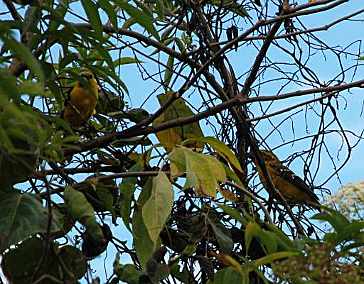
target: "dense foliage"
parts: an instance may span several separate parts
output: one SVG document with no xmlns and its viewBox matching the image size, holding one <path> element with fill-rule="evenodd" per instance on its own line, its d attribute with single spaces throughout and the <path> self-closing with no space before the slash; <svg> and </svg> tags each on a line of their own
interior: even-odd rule
<svg viewBox="0 0 364 284">
<path fill-rule="evenodd" d="M 330 195 L 330 186 L 350 160 L 353 150 L 363 139 L 358 131 L 344 127 L 341 116 L 343 104 L 360 105 L 351 95 L 364 86 L 359 41 L 342 47 L 337 42 L 329 43 L 330 29 L 363 16 L 363 9 L 347 9 L 355 0 L 278 1 L 272 0 L 154 0 L 144 1 L 106 0 L 16 1 L 4 0 L 0 7 L 0 252 L 2 271 L 10 283 L 99 283 L 291 283 L 364 283 L 362 186 L 358 186 L 350 215 L 323 205 L 320 212 L 307 204 L 291 204 L 272 184 L 259 148 L 272 150 L 323 199 Z M 69 93 L 85 68 L 94 74 L 100 89 L 95 115 L 80 127 L 73 127 L 60 117 Z M 108 275 L 91 259 L 106 257 L 105 264 Z M 262 186 L 257 167 L 266 181 Z M 319 38 L 319 31 L 324 31 L 325 37 Z M 324 64 L 330 66 L 321 74 Z"/>
</svg>

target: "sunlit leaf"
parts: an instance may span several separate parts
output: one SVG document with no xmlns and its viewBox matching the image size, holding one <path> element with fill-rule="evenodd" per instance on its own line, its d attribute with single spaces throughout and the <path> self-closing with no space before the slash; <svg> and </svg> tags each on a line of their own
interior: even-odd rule
<svg viewBox="0 0 364 284">
<path fill-rule="evenodd" d="M 216 158 L 203 154 L 198 153 L 184 147 L 179 147 L 169 154 L 169 158 L 172 162 L 171 171 L 172 176 L 179 176 L 181 172 L 186 171 L 186 182 L 183 188 L 194 188 L 197 194 L 215 197 L 219 182 L 222 182 L 226 180 L 226 176 L 224 168 Z"/>
<path fill-rule="evenodd" d="M 213 137 L 201 137 L 199 138 L 192 138 L 185 141 L 184 143 L 189 143 L 189 141 L 198 141 L 200 142 L 209 144 L 216 152 L 216 153 L 232 166 L 232 167 L 242 173 L 242 169 L 240 165 L 239 161 L 235 155 L 232 151 L 227 145 Z"/>
<path fill-rule="evenodd" d="M 166 221 L 168 217 L 171 212 L 173 203 L 173 193 L 171 184 L 168 179 L 166 175 L 162 172 L 160 172 L 157 177 L 153 177 L 151 194 L 149 198 L 142 208 L 143 221 L 148 231 L 150 237 L 153 242 L 156 243 L 160 233 L 164 227 Z"/>
<path fill-rule="evenodd" d="M 157 245 L 153 242 L 149 236 L 149 234 L 143 220 L 142 209 L 144 205 L 151 196 L 152 188 L 152 178 L 149 178 L 143 188 L 142 192 L 141 192 L 137 201 L 136 207 L 134 210 L 132 218 L 133 246 L 135 247 L 136 253 L 140 262 L 143 267 L 145 266 L 152 255 Z"/>
<path fill-rule="evenodd" d="M 161 144 L 165 147 L 167 151 L 171 151 L 175 146 L 181 144 L 185 140 L 189 138 L 202 137 L 203 135 L 202 131 L 198 122 L 194 122 L 187 125 L 179 126 L 161 131 L 156 134 Z M 153 126 L 157 127 L 159 125 L 165 122 L 176 119 L 190 116 L 194 115 L 192 111 L 182 98 L 180 98 L 175 101 L 153 122 Z M 163 106 L 172 95 L 173 97 L 173 93 L 168 93 L 164 94 L 160 94 L 158 98 L 160 105 Z M 187 147 L 202 149 L 202 143 L 194 142 L 190 144 L 185 144 L 186 148 Z"/>
</svg>

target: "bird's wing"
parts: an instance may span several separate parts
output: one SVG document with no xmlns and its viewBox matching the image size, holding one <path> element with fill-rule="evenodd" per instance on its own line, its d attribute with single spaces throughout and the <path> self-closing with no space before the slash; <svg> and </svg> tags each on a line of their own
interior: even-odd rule
<svg viewBox="0 0 364 284">
<path fill-rule="evenodd" d="M 318 197 L 310 187 L 298 176 L 292 171 L 288 168 L 282 165 L 276 169 L 279 173 L 281 177 L 289 182 L 295 186 L 309 195 L 312 199 L 312 201 L 316 201 L 318 204 L 319 200 Z"/>
<path fill-rule="evenodd" d="M 64 114 L 66 106 L 70 103 L 71 97 L 70 99 L 70 94 L 73 88 L 69 88 L 69 90 L 67 90 L 66 97 L 63 104 L 63 108 L 61 112 L 60 117 L 64 119 Z"/>
</svg>

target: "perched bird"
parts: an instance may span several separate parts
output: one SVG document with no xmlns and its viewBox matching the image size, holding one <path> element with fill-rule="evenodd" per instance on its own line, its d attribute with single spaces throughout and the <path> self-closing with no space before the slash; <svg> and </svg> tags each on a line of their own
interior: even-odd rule
<svg viewBox="0 0 364 284">
<path fill-rule="evenodd" d="M 85 80 L 80 80 L 76 82 L 76 83 L 70 92 L 68 97 L 65 102 L 61 117 L 69 123 L 73 127 L 78 127 L 84 124 L 92 115 L 96 113 L 95 109 L 97 104 L 99 87 L 95 78 L 93 74 L 89 71 L 84 71 L 79 74 Z"/>
<path fill-rule="evenodd" d="M 319 200 L 317 196 L 311 188 L 298 176 L 287 167 L 283 165 L 279 159 L 271 151 L 261 150 L 260 152 L 263 159 L 266 167 L 271 179 L 274 186 L 290 204 L 303 204 L 310 205 L 316 208 L 320 206 Z M 261 169 L 256 161 L 259 176 L 264 186 L 268 188 L 266 179 Z"/>
</svg>

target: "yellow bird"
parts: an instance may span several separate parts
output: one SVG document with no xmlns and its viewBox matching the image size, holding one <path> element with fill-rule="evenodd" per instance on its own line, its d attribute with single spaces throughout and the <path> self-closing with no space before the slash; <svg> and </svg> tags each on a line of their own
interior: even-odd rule
<svg viewBox="0 0 364 284">
<path fill-rule="evenodd" d="M 64 108 L 62 112 L 61 117 L 69 123 L 73 127 L 79 127 L 88 121 L 91 116 L 96 113 L 95 109 L 97 104 L 99 87 L 95 78 L 93 74 L 89 71 L 84 71 L 79 74 L 86 80 L 81 80 L 76 82 L 64 104 Z"/>
<path fill-rule="evenodd" d="M 317 196 L 311 188 L 298 176 L 287 167 L 283 165 L 279 159 L 271 151 L 261 150 L 260 152 L 263 159 L 265 163 L 266 167 L 271 179 L 274 186 L 290 204 L 304 204 L 311 205 L 316 208 L 320 206 L 319 200 Z M 256 162 L 257 167 L 260 178 L 265 188 L 268 188 L 267 184 L 266 179 L 262 171 Z"/>
</svg>

